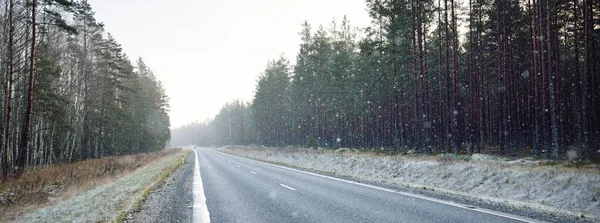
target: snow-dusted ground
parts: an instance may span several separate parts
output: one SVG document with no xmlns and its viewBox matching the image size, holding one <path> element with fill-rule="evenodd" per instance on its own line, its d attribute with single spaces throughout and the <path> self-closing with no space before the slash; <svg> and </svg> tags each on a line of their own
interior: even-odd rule
<svg viewBox="0 0 600 223">
<path fill-rule="evenodd" d="M 393 183 L 416 188 L 428 187 L 442 192 L 489 200 L 513 206 L 532 208 L 536 210 L 575 215 L 585 214 L 586 216 L 598 218 L 600 211 L 600 171 L 597 167 L 577 168 L 567 167 L 563 164 L 550 165 L 538 160 L 524 159 L 509 161 L 481 154 L 476 154 L 466 160 L 451 155 L 431 157 L 404 155 L 380 155 L 372 153 L 356 152 L 341 149 L 337 152 L 329 150 L 318 150 L 298 148 L 272 148 L 226 147 L 222 151 L 246 157 L 260 160 L 286 164 L 324 172 L 328 172 L 376 181 Z"/>
<path fill-rule="evenodd" d="M 67 200 L 62 201 L 24 216 L 15 222 L 113 222 L 122 209 L 130 209 L 133 205 L 137 198 L 141 196 L 146 187 L 151 186 L 160 176 L 163 171 L 177 161 L 181 159 L 177 154 L 149 164 L 117 180 L 94 188 L 79 194 Z"/>
</svg>

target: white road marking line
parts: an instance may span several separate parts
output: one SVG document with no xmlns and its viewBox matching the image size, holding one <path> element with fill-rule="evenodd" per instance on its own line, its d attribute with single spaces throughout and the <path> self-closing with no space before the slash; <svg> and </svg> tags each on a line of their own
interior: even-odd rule
<svg viewBox="0 0 600 223">
<path fill-rule="evenodd" d="M 257 173 L 253 171 L 250 171 L 251 173 L 256 175 Z"/>
<path fill-rule="evenodd" d="M 284 187 L 290 190 L 294 191 L 297 190 L 284 184 L 280 184 L 280 186 Z"/>
<path fill-rule="evenodd" d="M 530 223 L 540 223 L 546 221 L 541 221 L 528 218 L 505 213 L 495 211 L 487 209 L 479 208 L 479 207 L 475 209 L 466 207 L 460 204 L 452 202 L 442 200 L 421 195 L 413 194 L 390 189 L 367 184 L 357 182 L 314 173 L 305 171 L 277 165 L 264 162 L 256 160 L 240 157 L 222 152 L 219 153 L 224 154 L 234 157 L 275 167 L 302 173 L 338 181 L 361 186 L 374 189 L 402 195 L 447 205 L 469 210 L 488 214 L 518 221 Z"/>
<path fill-rule="evenodd" d="M 206 198 L 204 193 L 201 175 L 199 166 L 198 155 L 195 149 L 192 149 L 195 155 L 194 175 L 193 180 L 193 201 L 194 199 L 193 206 L 193 214 L 192 216 L 193 222 L 210 223 L 210 217 L 206 203 Z"/>
</svg>

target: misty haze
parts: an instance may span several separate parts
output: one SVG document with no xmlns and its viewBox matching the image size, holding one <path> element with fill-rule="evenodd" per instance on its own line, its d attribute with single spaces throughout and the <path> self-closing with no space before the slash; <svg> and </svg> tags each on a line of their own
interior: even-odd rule
<svg viewBox="0 0 600 223">
<path fill-rule="evenodd" d="M 0 0 L 0 222 L 458 222 L 600 222 L 600 2 L 594 0 L 225 0 Z"/>
</svg>

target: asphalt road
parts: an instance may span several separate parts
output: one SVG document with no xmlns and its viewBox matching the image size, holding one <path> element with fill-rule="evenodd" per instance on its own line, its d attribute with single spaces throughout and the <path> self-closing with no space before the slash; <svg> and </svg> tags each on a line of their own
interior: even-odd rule
<svg viewBox="0 0 600 223">
<path fill-rule="evenodd" d="M 420 196 L 320 175 L 259 162 L 226 154 L 209 149 L 197 149 L 201 181 L 211 222 L 441 222 L 445 223 L 454 222 L 527 222 L 528 219 L 506 214 L 470 207 Z"/>
</svg>

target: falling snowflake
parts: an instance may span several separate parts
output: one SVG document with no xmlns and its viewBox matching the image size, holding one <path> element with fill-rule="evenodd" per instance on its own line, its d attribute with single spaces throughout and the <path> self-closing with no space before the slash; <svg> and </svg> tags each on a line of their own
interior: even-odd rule
<svg viewBox="0 0 600 223">
<path fill-rule="evenodd" d="M 423 123 L 423 126 L 426 128 L 431 128 L 432 125 L 431 122 L 427 121 Z"/>
</svg>

